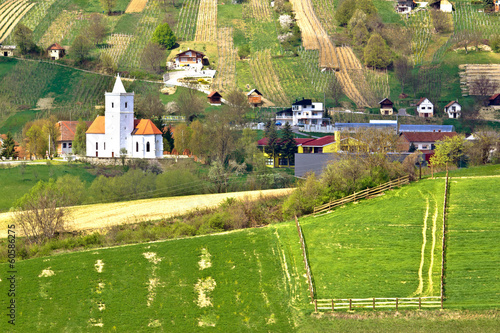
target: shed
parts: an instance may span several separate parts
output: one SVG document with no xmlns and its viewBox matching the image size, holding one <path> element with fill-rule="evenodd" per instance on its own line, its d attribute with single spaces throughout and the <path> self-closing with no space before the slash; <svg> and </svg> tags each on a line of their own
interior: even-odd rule
<svg viewBox="0 0 500 333">
<path fill-rule="evenodd" d="M 489 98 L 489 105 L 494 106 L 500 106 L 500 93 L 497 93 Z"/>
<path fill-rule="evenodd" d="M 221 100 L 222 96 L 216 91 L 213 91 L 209 93 L 208 98 L 208 103 L 212 105 L 220 105 L 222 104 Z"/>
<path fill-rule="evenodd" d="M 57 43 L 55 43 L 53 44 L 47 48 L 48 56 L 49 58 L 53 60 L 57 60 L 65 56 L 65 49 L 60 45 Z"/>
<path fill-rule="evenodd" d="M 16 48 L 16 46 L 14 45 L 0 45 L 0 56 L 9 57 L 10 57 L 14 55 L 14 53 L 13 53 Z"/>
<path fill-rule="evenodd" d="M 389 99 L 388 98 L 384 98 L 383 100 L 379 102 L 380 106 L 380 111 L 382 115 L 392 115 L 393 113 L 393 102 Z"/>
<path fill-rule="evenodd" d="M 252 106 L 257 106 L 257 105 L 262 103 L 262 93 L 261 93 L 256 89 L 252 89 L 247 95 L 248 99 L 248 103 L 254 105 Z"/>
</svg>

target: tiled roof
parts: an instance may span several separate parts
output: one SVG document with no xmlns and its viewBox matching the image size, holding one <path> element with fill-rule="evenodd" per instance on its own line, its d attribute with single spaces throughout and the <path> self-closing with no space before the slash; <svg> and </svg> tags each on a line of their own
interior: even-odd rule
<svg viewBox="0 0 500 333">
<path fill-rule="evenodd" d="M 494 95 L 489 98 L 489 100 L 493 100 L 497 98 L 500 94 L 500 93 L 498 93 Z"/>
<path fill-rule="evenodd" d="M 446 105 L 445 108 L 447 108 L 454 104 L 455 103 L 459 104 L 460 105 L 457 101 L 452 101 Z"/>
<path fill-rule="evenodd" d="M 378 103 L 380 104 L 384 104 L 382 103 L 387 104 L 393 104 L 393 103 L 390 99 L 386 98 L 385 98 Z"/>
<path fill-rule="evenodd" d="M 57 43 L 52 44 L 51 46 L 49 46 L 47 50 L 64 50 L 64 48 L 60 45 Z"/>
<path fill-rule="evenodd" d="M 257 94 L 262 96 L 262 92 L 261 94 L 257 89 L 252 89 L 248 94 L 247 92 L 247 96 L 248 96 L 255 92 L 256 94 L 257 92 Z"/>
<path fill-rule="evenodd" d="M 300 145 L 304 147 L 323 147 L 332 143 L 335 142 L 335 137 L 332 135 L 328 135 L 330 136 L 326 136 L 309 141 Z"/>
<path fill-rule="evenodd" d="M 314 141 L 316 139 L 308 138 L 296 138 L 294 139 L 297 144 L 298 145 L 302 145 L 310 141 Z M 265 146 L 268 144 L 268 140 L 267 138 L 263 138 L 259 140 L 258 139 L 257 145 L 261 146 Z"/>
<path fill-rule="evenodd" d="M 213 92 L 210 92 L 208 96 L 209 98 L 217 95 L 220 97 L 222 96 L 216 91 L 211 91 Z"/>
<path fill-rule="evenodd" d="M 134 126 L 135 128 L 131 135 L 148 135 L 159 134 L 161 135 L 162 133 L 151 120 L 147 119 L 139 119 L 141 120 L 136 119 L 135 121 L 134 119 Z"/>
<path fill-rule="evenodd" d="M 58 141 L 73 141 L 76 131 L 76 129 L 78 125 L 78 121 L 60 121 L 56 124 L 58 124 L 61 134 L 58 139 Z M 85 122 L 88 129 L 92 123 L 90 120 Z"/>
<path fill-rule="evenodd" d="M 90 126 L 88 130 L 85 132 L 88 134 L 105 134 L 105 117 L 103 116 L 98 116 Z"/>
<path fill-rule="evenodd" d="M 424 101 L 427 99 L 426 97 L 422 97 L 416 105 L 417 106 L 418 106 Z"/>
<path fill-rule="evenodd" d="M 178 53 L 176 56 L 177 57 L 182 55 L 188 52 L 192 52 L 198 54 L 196 55 L 201 55 L 202 57 L 206 56 L 201 52 L 200 52 L 193 50 L 186 50 L 186 51 Z"/>
<path fill-rule="evenodd" d="M 435 142 L 441 140 L 443 140 L 448 137 L 452 137 L 457 135 L 457 133 L 455 132 L 403 132 L 401 135 L 409 142 Z"/>
</svg>

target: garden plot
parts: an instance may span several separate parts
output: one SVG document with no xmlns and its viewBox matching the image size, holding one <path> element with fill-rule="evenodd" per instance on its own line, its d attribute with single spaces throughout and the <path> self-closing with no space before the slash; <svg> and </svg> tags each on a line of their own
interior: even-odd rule
<svg viewBox="0 0 500 333">
<path fill-rule="evenodd" d="M 308 250 L 309 259 L 318 299 L 345 298 L 402 297 L 440 296 L 442 217 L 444 186 L 444 179 L 422 181 L 388 192 L 381 197 L 347 205 L 321 217 L 302 218 L 301 223 Z"/>
<path fill-rule="evenodd" d="M 200 2 L 198 15 L 197 19 L 196 28 L 195 41 L 210 42 L 217 42 L 217 0 L 201 0 Z"/>
<path fill-rule="evenodd" d="M 131 0 L 125 11 L 125 13 L 135 13 L 142 12 L 146 6 L 148 0 Z"/>
<path fill-rule="evenodd" d="M 271 60 L 271 54 L 269 49 L 254 53 L 250 61 L 250 67 L 253 78 L 256 85 L 266 98 L 270 100 L 275 104 L 279 106 L 285 106 L 289 105 L 289 100 L 280 83 L 279 77 L 273 68 Z"/>
<path fill-rule="evenodd" d="M 27 1 L 8 1 L 3 3 L 0 7 L 0 44 L 8 37 L 15 27 L 20 21 L 28 12 L 35 4 Z"/>
<path fill-rule="evenodd" d="M 235 88 L 236 70 L 235 63 L 236 61 L 237 51 L 234 47 L 233 40 L 233 27 L 225 27 L 223 28 L 219 28 L 218 33 L 218 39 L 217 43 L 218 49 L 218 62 L 217 75 L 212 86 L 212 90 L 223 91 L 229 91 Z"/>
</svg>

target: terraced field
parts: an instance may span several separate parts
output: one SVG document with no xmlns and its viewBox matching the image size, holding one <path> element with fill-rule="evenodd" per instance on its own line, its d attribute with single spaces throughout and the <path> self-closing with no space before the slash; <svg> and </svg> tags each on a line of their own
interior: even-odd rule
<svg viewBox="0 0 500 333">
<path fill-rule="evenodd" d="M 472 95 L 477 95 L 480 93 L 474 89 L 476 88 L 473 82 L 481 77 L 485 77 L 489 79 L 497 89 L 494 91 L 490 91 L 491 95 L 500 91 L 500 64 L 464 64 L 459 66 L 460 72 L 460 82 L 463 94 Z"/>
<path fill-rule="evenodd" d="M 237 52 L 233 42 L 233 27 L 223 27 L 218 29 L 218 38 L 217 42 L 218 54 L 218 62 L 217 75 L 212 86 L 212 90 L 223 91 L 229 91 L 235 88 L 236 82 L 236 62 Z"/>
<path fill-rule="evenodd" d="M 364 76 L 363 67 L 352 51 L 351 47 L 345 46 L 335 48 L 339 60 L 340 70 L 335 73 L 342 86 L 344 92 L 351 100 L 355 102 L 358 107 L 368 107 L 376 102 Z"/>
<path fill-rule="evenodd" d="M 15 27 L 21 20 L 30 10 L 35 4 L 27 1 L 21 0 L 19 1 L 15 0 L 11 0 L 5 2 L 0 5 L 0 44 L 8 37 Z"/>
</svg>

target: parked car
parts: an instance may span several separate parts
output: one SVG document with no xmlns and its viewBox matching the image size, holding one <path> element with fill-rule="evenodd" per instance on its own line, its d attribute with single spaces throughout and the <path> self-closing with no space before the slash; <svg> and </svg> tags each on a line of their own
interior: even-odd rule
<svg viewBox="0 0 500 333">
<path fill-rule="evenodd" d="M 280 122 L 276 122 L 276 124 L 274 125 L 278 126 L 282 126 L 282 123 Z"/>
</svg>

